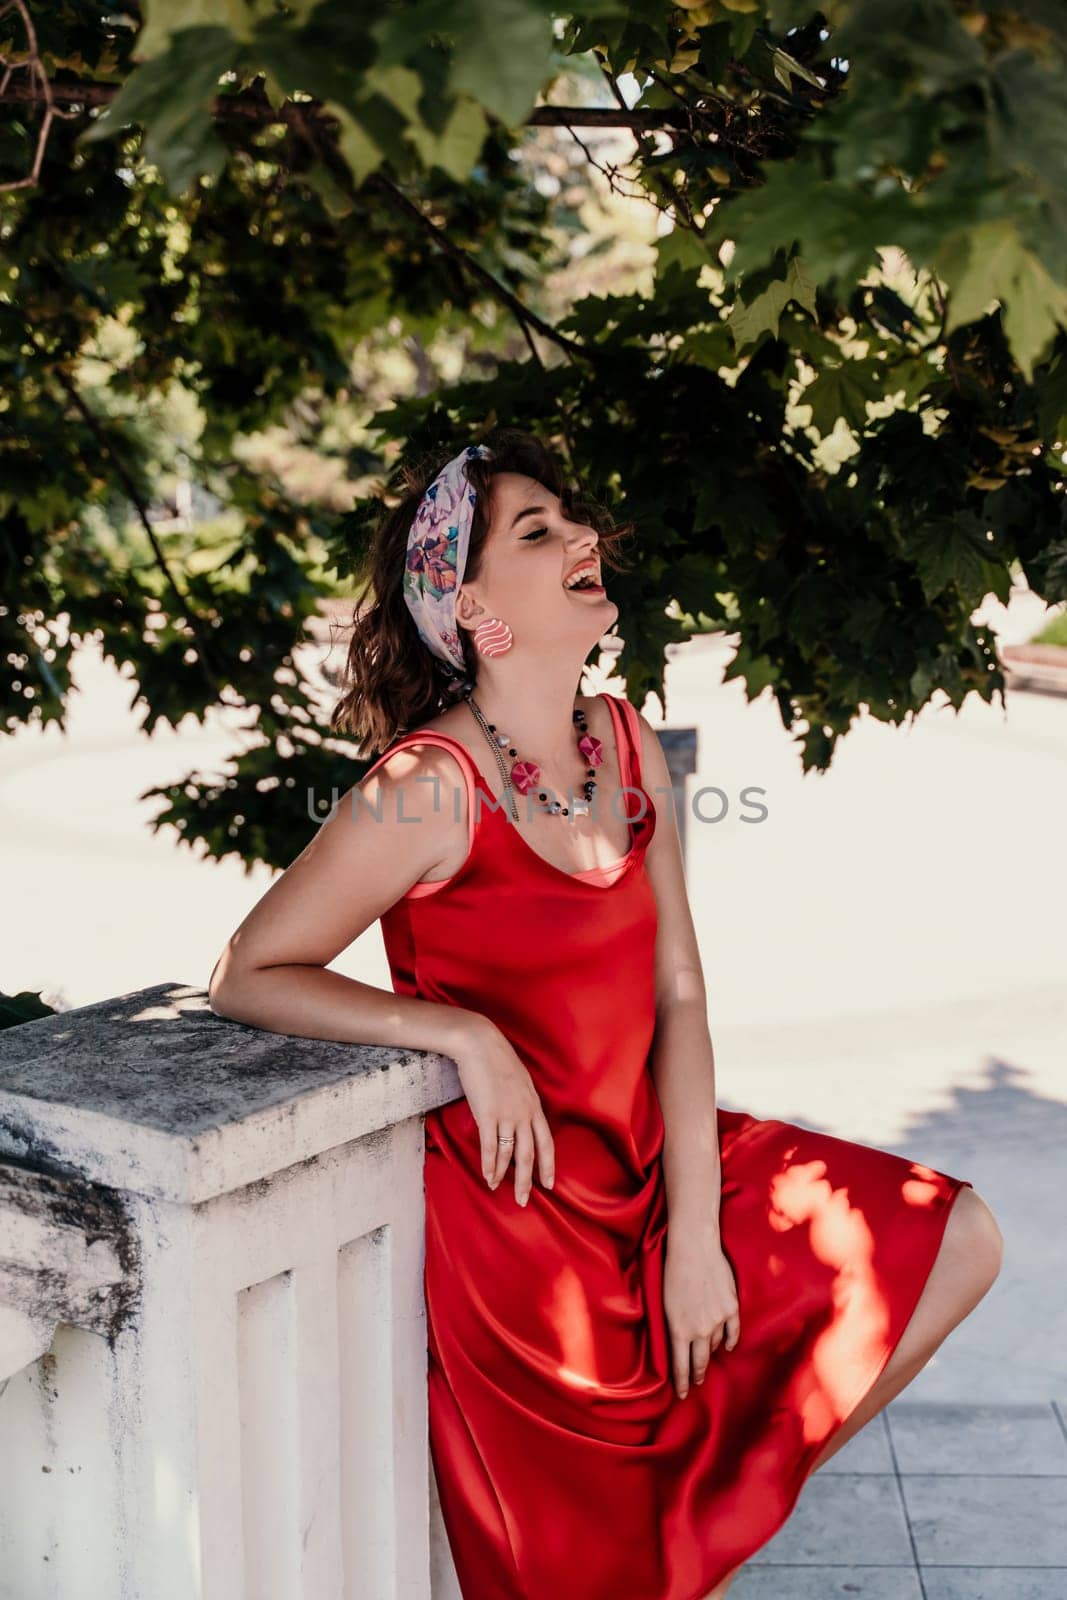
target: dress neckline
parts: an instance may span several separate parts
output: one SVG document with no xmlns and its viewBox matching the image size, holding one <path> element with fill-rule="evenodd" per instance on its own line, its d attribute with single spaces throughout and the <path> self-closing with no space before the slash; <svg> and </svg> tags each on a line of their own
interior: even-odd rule
<svg viewBox="0 0 1067 1600">
<path fill-rule="evenodd" d="M 504 825 L 516 838 L 521 848 L 536 861 L 549 871 L 568 880 L 587 884 L 596 889 L 613 888 L 626 874 L 626 869 L 632 864 L 639 847 L 639 841 L 634 835 L 634 824 L 641 819 L 628 819 L 631 841 L 629 849 L 611 862 L 576 871 L 569 871 L 550 861 L 532 846 L 501 807 L 501 800 L 494 795 L 478 764 L 464 746 L 479 783 L 492 803 L 490 813 L 499 815 Z M 611 703 L 611 697 L 601 692 L 594 698 L 603 700 L 607 706 L 612 727 L 617 769 L 623 788 L 636 787 L 633 783 L 627 785 L 625 779 L 634 777 L 632 760 L 627 760 L 625 774 L 623 767 L 622 713 Z M 618 873 L 606 883 L 599 882 L 595 875 Z M 629 740 L 625 745 L 629 754 Z"/>
<path fill-rule="evenodd" d="M 501 819 L 517 840 L 523 850 L 549 871 L 568 880 L 587 884 L 595 888 L 602 889 L 614 887 L 621 879 L 632 862 L 638 847 L 637 841 L 632 839 L 630 848 L 621 856 L 611 862 L 576 871 L 572 871 L 559 867 L 535 850 L 512 822 L 501 812 Z M 608 874 L 617 872 L 617 876 L 612 876 L 609 882 L 600 882 L 595 874 Z M 633 825 L 630 821 L 631 833 Z"/>
<path fill-rule="evenodd" d="M 640 830 L 654 815 L 654 804 L 642 784 L 634 782 L 633 741 L 627 730 L 624 711 L 612 702 L 613 697 L 601 691 L 595 698 L 606 702 L 612 727 L 618 772 L 623 789 L 639 789 L 647 807 L 638 818 L 628 818 L 631 840 L 629 849 L 613 861 L 572 872 L 550 861 L 532 846 L 506 814 L 502 798 L 495 795 L 471 751 L 455 736 L 435 730 L 430 736 L 444 740 L 455 747 L 466 762 L 476 790 L 480 787 L 490 802 L 490 815 L 498 815 L 503 826 L 516 837 L 519 848 L 537 864 L 557 877 L 599 890 L 610 890 L 626 878 L 641 848 Z M 473 855 L 478 831 L 485 819 L 476 817 L 470 850 L 457 872 L 442 880 L 425 880 L 428 890 L 431 883 L 447 884 L 467 868 Z M 628 756 L 625 773 L 622 765 L 624 748 Z M 606 882 L 599 880 L 602 875 L 611 875 Z M 416 729 L 410 737 L 414 741 L 419 734 Z"/>
</svg>

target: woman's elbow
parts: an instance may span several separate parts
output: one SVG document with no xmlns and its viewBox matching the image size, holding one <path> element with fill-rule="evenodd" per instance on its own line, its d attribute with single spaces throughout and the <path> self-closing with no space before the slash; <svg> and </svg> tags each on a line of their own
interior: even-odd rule
<svg viewBox="0 0 1067 1600">
<path fill-rule="evenodd" d="M 216 1015 L 225 1018 L 231 1018 L 231 1004 L 233 996 L 234 976 L 232 964 L 227 949 L 217 961 L 209 979 L 207 991 L 210 1010 Z"/>
</svg>

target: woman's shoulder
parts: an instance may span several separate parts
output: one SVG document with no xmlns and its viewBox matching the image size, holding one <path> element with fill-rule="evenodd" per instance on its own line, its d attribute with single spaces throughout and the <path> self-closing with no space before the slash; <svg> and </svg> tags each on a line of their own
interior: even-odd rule
<svg viewBox="0 0 1067 1600">
<path fill-rule="evenodd" d="M 446 744 L 426 735 L 438 733 L 449 734 L 451 730 L 428 723 L 397 737 L 369 766 L 360 781 L 362 786 L 372 776 L 399 787 L 411 787 L 421 778 L 432 776 L 452 780 L 463 788 L 470 763 L 462 758 L 464 751 L 455 749 L 462 742 L 453 735 Z M 464 746 L 467 756 L 471 755 L 469 748 Z"/>
<path fill-rule="evenodd" d="M 454 706 L 408 731 L 396 743 L 409 750 L 414 761 L 427 766 L 434 771 L 455 775 L 458 767 L 462 771 L 470 764 L 477 765 L 469 724 L 478 732 L 470 712 L 462 706 Z M 466 764 L 454 748 L 457 743 L 470 760 Z M 436 735 L 443 736 L 446 743 L 437 743 Z"/>
<path fill-rule="evenodd" d="M 429 723 L 398 738 L 372 762 L 355 786 L 366 798 L 377 821 L 384 816 L 393 828 L 382 839 L 382 847 L 391 848 L 394 840 L 407 846 L 411 840 L 410 823 L 425 825 L 419 841 L 427 871 L 434 872 L 466 848 L 469 817 L 474 814 L 470 801 L 474 793 L 473 760 L 466 762 L 457 748 L 420 737 L 429 731 L 435 731 Z"/>
</svg>

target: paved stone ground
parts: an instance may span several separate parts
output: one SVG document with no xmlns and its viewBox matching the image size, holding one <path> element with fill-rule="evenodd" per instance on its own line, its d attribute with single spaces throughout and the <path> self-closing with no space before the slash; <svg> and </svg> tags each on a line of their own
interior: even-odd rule
<svg viewBox="0 0 1067 1600">
<path fill-rule="evenodd" d="M 791 1518 L 750 1562 L 731 1587 L 730 1600 L 1004 1600 L 1064 1600 L 1067 1595 L 1067 1431 L 1063 1407 L 1053 1403 L 983 1405 L 914 1403 L 901 1396 L 875 1418 L 807 1481 Z"/>
</svg>

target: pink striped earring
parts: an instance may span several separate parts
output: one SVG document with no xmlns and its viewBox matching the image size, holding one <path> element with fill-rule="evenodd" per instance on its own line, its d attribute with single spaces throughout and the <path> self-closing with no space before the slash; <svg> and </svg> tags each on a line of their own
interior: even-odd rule
<svg viewBox="0 0 1067 1600">
<path fill-rule="evenodd" d="M 473 639 L 478 652 L 487 657 L 494 657 L 502 654 L 512 647 L 513 633 L 509 626 L 498 618 L 491 617 L 483 620 L 473 632 Z"/>
</svg>

